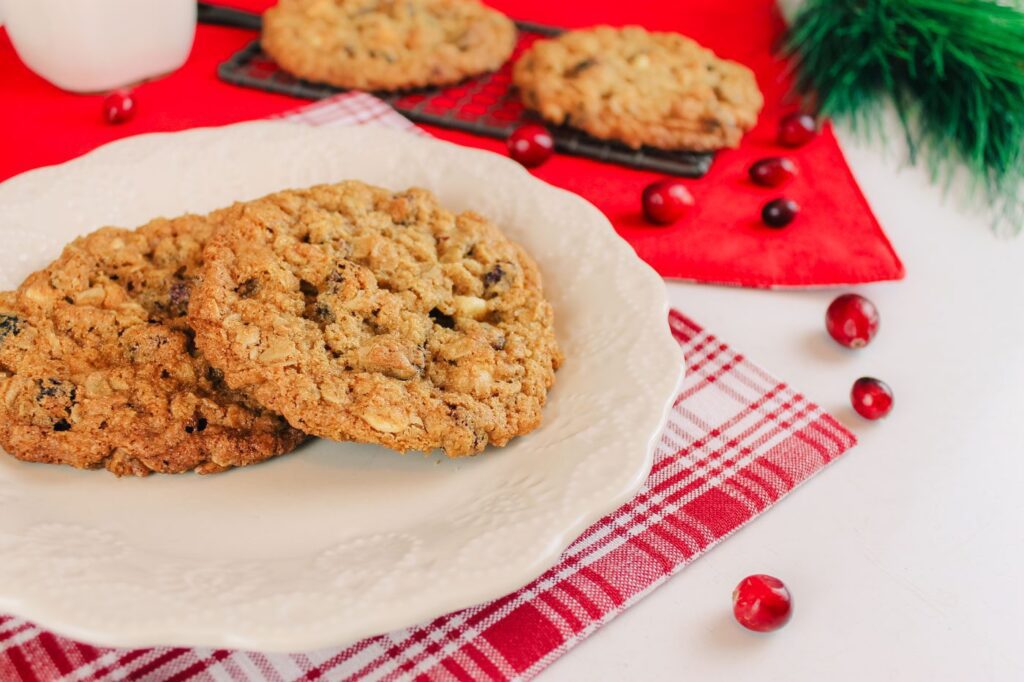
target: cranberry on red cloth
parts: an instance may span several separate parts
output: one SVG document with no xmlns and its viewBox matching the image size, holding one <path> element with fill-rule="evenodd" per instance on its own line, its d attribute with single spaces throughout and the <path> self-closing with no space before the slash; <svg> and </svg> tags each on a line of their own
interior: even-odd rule
<svg viewBox="0 0 1024 682">
<path fill-rule="evenodd" d="M 805 113 L 795 112 L 782 117 L 779 123 L 778 143 L 787 147 L 799 147 L 810 141 L 817 133 L 817 124 L 813 117 Z"/>
<path fill-rule="evenodd" d="M 642 209 L 647 220 L 652 223 L 660 225 L 665 225 L 673 223 L 681 219 L 694 204 L 694 199 L 681 180 L 673 178 L 668 178 L 652 183 L 644 188 L 641 197 Z"/>
<path fill-rule="evenodd" d="M 766 187 L 778 187 L 793 179 L 797 174 L 797 167 L 788 157 L 767 157 L 756 162 L 750 166 L 749 173 L 751 180 L 756 184 Z"/>
<path fill-rule="evenodd" d="M 136 113 L 136 104 L 133 96 L 130 91 L 122 90 L 117 90 L 107 95 L 103 102 L 103 114 L 106 121 L 111 124 L 119 124 L 124 123 L 131 119 Z"/>
</svg>

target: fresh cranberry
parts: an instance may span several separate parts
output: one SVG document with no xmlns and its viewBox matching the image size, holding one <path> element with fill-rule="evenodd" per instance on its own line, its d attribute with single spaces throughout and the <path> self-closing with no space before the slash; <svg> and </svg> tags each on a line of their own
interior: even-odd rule
<svg viewBox="0 0 1024 682">
<path fill-rule="evenodd" d="M 851 348 L 860 348 L 866 346 L 873 338 L 879 329 L 880 319 L 878 311 L 871 301 L 857 294 L 845 294 L 836 298 L 829 306 L 826 312 L 826 328 L 831 337 L 841 345 Z"/>
<path fill-rule="evenodd" d="M 130 91 L 123 90 L 120 90 L 109 93 L 105 98 L 103 102 L 103 109 L 105 120 L 109 123 L 114 124 L 118 124 L 126 122 L 134 117 L 136 108 L 134 98 Z"/>
<path fill-rule="evenodd" d="M 768 157 L 755 162 L 749 169 L 750 178 L 756 184 L 767 187 L 777 187 L 791 180 L 797 173 L 797 169 L 793 161 L 785 157 Z"/>
<path fill-rule="evenodd" d="M 785 116 L 780 120 L 778 134 L 778 143 L 787 147 L 799 147 L 813 139 L 817 133 L 817 127 L 815 119 L 807 114 L 796 112 Z"/>
<path fill-rule="evenodd" d="M 768 575 L 759 574 L 746 577 L 738 584 L 733 593 L 733 612 L 737 621 L 746 628 L 759 632 L 768 632 L 781 628 L 789 621 L 792 611 L 792 602 L 790 594 L 784 583 L 778 579 Z"/>
<path fill-rule="evenodd" d="M 674 178 L 668 178 L 650 183 L 642 192 L 642 206 L 645 217 L 650 222 L 663 225 L 671 224 L 680 219 L 695 202 L 691 194 L 682 181 Z"/>
<path fill-rule="evenodd" d="M 864 377 L 855 381 L 851 391 L 851 403 L 856 412 L 865 419 L 876 420 L 887 416 L 893 407 L 894 397 L 893 392 L 885 382 L 874 378 Z"/>
<path fill-rule="evenodd" d="M 543 126 L 535 124 L 527 124 L 518 128 L 508 137 L 507 142 L 510 156 L 524 166 L 529 167 L 535 167 L 545 162 L 553 154 L 554 142 L 549 131 Z"/>
<path fill-rule="evenodd" d="M 792 222 L 797 216 L 800 210 L 799 204 L 791 199 L 779 198 L 768 202 L 763 206 L 761 216 L 765 225 L 774 228 L 781 228 L 786 226 Z"/>
</svg>

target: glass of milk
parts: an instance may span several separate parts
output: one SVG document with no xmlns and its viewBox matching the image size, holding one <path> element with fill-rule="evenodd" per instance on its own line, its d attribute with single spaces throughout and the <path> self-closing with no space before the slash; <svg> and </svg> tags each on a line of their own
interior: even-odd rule
<svg viewBox="0 0 1024 682">
<path fill-rule="evenodd" d="M 17 54 L 31 70 L 60 88 L 74 92 L 98 92 L 110 90 L 173 71 L 182 65 L 188 57 L 195 34 L 196 16 L 196 0 L 0 0 L 0 16 Z"/>
</svg>

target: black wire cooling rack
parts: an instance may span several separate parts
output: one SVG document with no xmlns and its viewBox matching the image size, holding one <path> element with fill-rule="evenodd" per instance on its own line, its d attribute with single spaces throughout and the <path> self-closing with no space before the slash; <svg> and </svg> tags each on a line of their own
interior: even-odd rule
<svg viewBox="0 0 1024 682">
<path fill-rule="evenodd" d="M 537 39 L 558 34 L 563 29 L 520 21 L 518 43 L 512 58 L 498 71 L 448 87 L 421 89 L 398 93 L 375 93 L 411 120 L 502 139 L 525 122 L 539 122 L 522 104 L 514 91 L 511 79 L 511 63 Z M 683 177 L 699 178 L 708 173 L 714 154 L 661 150 L 647 147 L 635 150 L 621 144 L 597 139 L 568 126 L 551 128 L 556 148 L 562 152 Z M 263 52 L 257 39 L 219 65 L 218 74 L 222 80 L 234 84 L 309 99 L 321 99 L 341 93 L 343 89 L 298 79 L 281 70 L 273 60 Z M 254 29 L 259 29 L 259 16 L 200 3 L 200 21 Z"/>
</svg>

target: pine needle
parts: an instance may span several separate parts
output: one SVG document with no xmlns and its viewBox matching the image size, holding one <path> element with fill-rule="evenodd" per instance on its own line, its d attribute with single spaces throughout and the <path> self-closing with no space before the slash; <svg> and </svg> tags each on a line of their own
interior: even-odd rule
<svg viewBox="0 0 1024 682">
<path fill-rule="evenodd" d="M 1012 215 L 1024 201 L 1019 195 L 1024 174 L 1024 14 L 1017 7 L 988 0 L 807 0 L 787 35 L 786 50 L 794 59 L 796 89 L 823 116 L 847 120 L 858 130 L 877 129 L 881 102 L 892 100 L 907 136 L 911 162 L 924 161 L 935 179 L 950 178 L 958 165 L 963 164 L 991 202 L 1000 206 L 1004 215 Z"/>
</svg>

